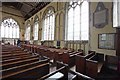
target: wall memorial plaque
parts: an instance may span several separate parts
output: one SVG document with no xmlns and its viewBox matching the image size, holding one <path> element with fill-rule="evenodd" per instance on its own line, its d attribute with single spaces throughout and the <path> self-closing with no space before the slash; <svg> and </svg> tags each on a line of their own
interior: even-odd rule
<svg viewBox="0 0 120 80">
<path fill-rule="evenodd" d="M 105 7 L 103 3 L 101 2 L 99 2 L 95 11 L 93 14 L 93 26 L 95 26 L 97 28 L 103 28 L 107 23 L 108 25 L 108 9 L 106 8 Z"/>
</svg>

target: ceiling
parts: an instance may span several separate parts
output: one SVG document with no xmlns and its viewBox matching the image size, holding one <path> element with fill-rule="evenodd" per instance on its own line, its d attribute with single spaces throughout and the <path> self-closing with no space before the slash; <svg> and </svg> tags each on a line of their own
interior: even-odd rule
<svg viewBox="0 0 120 80">
<path fill-rule="evenodd" d="M 51 2 L 2 2 L 2 5 L 15 9 L 20 11 L 24 18 L 26 20 L 32 16 L 44 7 L 50 3 Z"/>
</svg>

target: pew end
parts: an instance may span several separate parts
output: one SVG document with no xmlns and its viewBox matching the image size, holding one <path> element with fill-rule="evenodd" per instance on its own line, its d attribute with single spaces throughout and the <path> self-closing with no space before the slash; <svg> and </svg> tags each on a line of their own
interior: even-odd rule
<svg viewBox="0 0 120 80">
<path fill-rule="evenodd" d="M 76 63 L 75 61 L 76 67 L 76 71 L 80 73 L 85 74 L 85 65 L 86 67 L 85 62 L 85 58 L 86 57 L 77 55 L 76 58 Z"/>
<path fill-rule="evenodd" d="M 93 78 L 97 78 L 98 69 L 98 65 L 97 61 L 95 61 L 87 59 L 86 62 L 86 75 L 87 75 Z"/>
<path fill-rule="evenodd" d="M 58 70 L 54 71 L 53 72 L 48 74 L 44 76 L 37 80 L 49 80 L 54 79 L 65 80 L 66 79 L 67 80 L 68 78 L 68 65 L 67 64 L 63 64 L 62 62 L 57 61 L 56 63 L 57 69 Z"/>
</svg>

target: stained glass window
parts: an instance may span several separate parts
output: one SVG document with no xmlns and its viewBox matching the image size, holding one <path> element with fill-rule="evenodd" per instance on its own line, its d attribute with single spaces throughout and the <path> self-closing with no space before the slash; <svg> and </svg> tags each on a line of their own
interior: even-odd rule
<svg viewBox="0 0 120 80">
<path fill-rule="evenodd" d="M 1 37 L 4 38 L 19 38 L 19 26 L 17 22 L 13 19 L 12 18 L 8 18 L 4 20 L 3 19 L 1 26 Z"/>
</svg>

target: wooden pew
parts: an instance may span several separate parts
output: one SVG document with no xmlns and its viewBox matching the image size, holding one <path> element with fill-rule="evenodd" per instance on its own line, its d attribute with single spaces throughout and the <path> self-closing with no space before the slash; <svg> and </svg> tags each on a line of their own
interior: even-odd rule
<svg viewBox="0 0 120 80">
<path fill-rule="evenodd" d="M 1 56 L 3 61 L 6 60 L 17 58 L 29 56 L 31 56 L 31 54 L 24 53 L 22 54 L 15 54 L 10 56 L 4 57 Z"/>
<path fill-rule="evenodd" d="M 7 60 L 2 61 L 2 65 L 3 64 L 14 62 L 27 59 L 34 58 L 40 57 L 37 55 L 33 55 L 35 56 L 28 56 L 20 58 L 16 58 Z"/>
<path fill-rule="evenodd" d="M 5 52 L 2 52 L 0 55 L 4 55 L 11 54 L 11 52 L 7 52 L 9 51 Z"/>
<path fill-rule="evenodd" d="M 61 63 L 62 61 L 62 57 L 63 53 L 60 53 L 55 51 L 53 52 L 54 56 L 54 62 L 60 61 Z"/>
<path fill-rule="evenodd" d="M 101 70 L 104 62 L 104 54 L 99 53 L 95 53 L 97 54 L 88 59 L 86 59 L 86 75 L 87 75 L 91 77 L 96 79 L 98 76 L 98 72 L 99 74 Z"/>
<path fill-rule="evenodd" d="M 92 52 L 84 56 L 78 55 L 76 55 L 76 62 L 75 63 L 76 67 L 76 71 L 80 73 L 85 74 L 86 73 L 85 69 L 86 71 L 86 59 L 88 59 L 94 55 L 95 55 L 95 52 Z"/>
<path fill-rule="evenodd" d="M 68 78 L 68 65 L 62 63 L 58 61 L 56 62 L 57 64 L 57 70 L 52 72 L 53 73 L 50 73 L 44 76 L 37 80 L 49 80 L 53 79 L 60 80 L 67 80 Z"/>
<path fill-rule="evenodd" d="M 70 65 L 68 66 L 71 67 L 75 65 L 75 56 L 79 54 L 79 55 L 83 55 L 83 53 L 81 52 L 74 52 L 76 53 L 72 52 L 74 53 L 70 52 L 71 53 L 66 52 L 62 54 L 62 59 L 63 63 Z"/>
<path fill-rule="evenodd" d="M 23 52 L 25 53 L 12 53 L 5 55 L 0 56 L 0 57 L 4 58 L 12 56 L 16 56 L 23 55 L 27 55 L 27 53 Z"/>
<path fill-rule="evenodd" d="M 30 59 L 29 59 L 18 61 L 10 63 L 0 65 L 1 68 L 2 66 L 2 69 L 6 69 L 12 67 L 22 65 L 29 63 L 31 63 L 39 60 L 39 58 L 32 58 Z"/>
<path fill-rule="evenodd" d="M 18 72 L 13 73 L 8 75 L 2 76 L 2 80 L 11 79 L 24 80 L 35 80 L 49 73 L 49 63 L 46 63 L 39 65 L 29 68 L 24 69 Z"/>
<path fill-rule="evenodd" d="M 12 47 L 7 49 L 2 49 L 2 52 L 13 51 L 21 51 L 21 49 L 17 47 L 17 48 Z"/>
<path fill-rule="evenodd" d="M 7 78 L 9 76 L 10 78 L 11 74 L 15 74 L 17 72 L 21 72 L 19 71 L 23 70 L 37 66 L 45 63 L 48 63 L 49 60 L 48 59 L 44 59 L 44 60 L 37 61 L 32 63 L 27 64 L 18 66 L 16 67 L 12 67 L 1 71 L 0 74 L 1 72 L 4 79 L 7 75 Z"/>
</svg>

